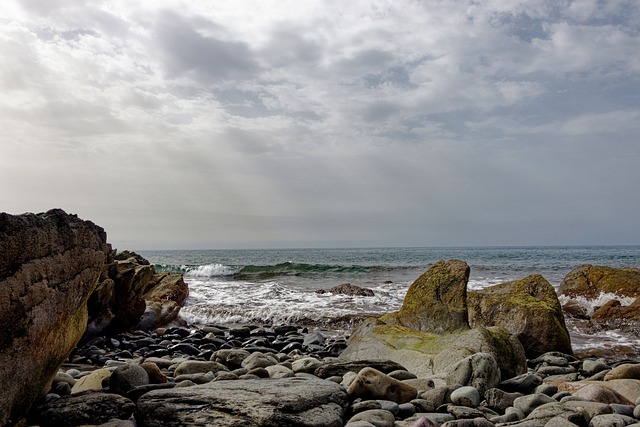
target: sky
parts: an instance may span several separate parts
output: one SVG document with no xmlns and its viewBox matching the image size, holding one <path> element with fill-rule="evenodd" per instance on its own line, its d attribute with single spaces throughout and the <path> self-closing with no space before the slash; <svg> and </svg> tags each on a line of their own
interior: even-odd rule
<svg viewBox="0 0 640 427">
<path fill-rule="evenodd" d="M 640 244 L 640 3 L 636 0 L 431 0 L 273 1 L 139 0 L 3 0 L 0 34 L 0 211 L 16 214 L 60 208 L 104 227 L 113 246 L 121 250 L 232 248 L 427 246 L 613 245 Z"/>
</svg>

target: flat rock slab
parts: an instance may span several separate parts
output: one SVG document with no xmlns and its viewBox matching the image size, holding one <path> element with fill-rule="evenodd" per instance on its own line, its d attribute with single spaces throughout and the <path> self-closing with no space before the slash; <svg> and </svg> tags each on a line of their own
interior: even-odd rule
<svg viewBox="0 0 640 427">
<path fill-rule="evenodd" d="M 138 402 L 136 416 L 140 426 L 179 426 L 186 425 L 201 426 L 284 427 L 290 426 L 311 427 L 341 427 L 343 423 L 343 415 L 348 403 L 346 392 L 339 384 L 317 379 L 296 377 L 267 380 L 216 381 L 196 386 L 153 391 L 142 396 Z"/>
</svg>

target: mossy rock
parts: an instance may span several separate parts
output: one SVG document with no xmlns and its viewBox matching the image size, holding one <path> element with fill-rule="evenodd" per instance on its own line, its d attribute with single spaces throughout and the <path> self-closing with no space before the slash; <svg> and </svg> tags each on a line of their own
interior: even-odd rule
<svg viewBox="0 0 640 427">
<path fill-rule="evenodd" d="M 438 334 L 444 334 L 469 329 L 467 318 L 467 285 L 471 268 L 463 261 L 457 260 L 440 260 L 432 266 L 413 283 L 408 290 L 399 313 L 390 316 L 386 321 L 420 331 Z"/>
<path fill-rule="evenodd" d="M 518 338 L 525 350 L 527 357 L 533 358 L 550 351 L 560 351 L 567 354 L 572 354 L 571 344 L 560 302 L 554 289 L 543 276 L 535 274 L 520 280 L 501 284 L 468 293 L 467 300 L 469 315 L 469 322 L 472 327 L 502 326 Z"/>
<path fill-rule="evenodd" d="M 640 297 L 640 269 L 632 268 L 616 268 L 604 266 L 595 266 L 588 264 L 584 264 L 574 269 L 567 274 L 563 280 L 558 290 L 558 294 L 573 297 L 579 296 L 591 299 L 595 299 L 602 293 L 611 293 L 623 297 Z"/>
</svg>

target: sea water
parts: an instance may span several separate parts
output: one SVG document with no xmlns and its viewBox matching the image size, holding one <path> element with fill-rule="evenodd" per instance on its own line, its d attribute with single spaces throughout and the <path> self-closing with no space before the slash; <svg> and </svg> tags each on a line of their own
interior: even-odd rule
<svg viewBox="0 0 640 427">
<path fill-rule="evenodd" d="M 541 274 L 557 289 L 565 275 L 579 265 L 585 264 L 640 268 L 640 246 L 595 246 L 591 247 L 518 247 L 408 248 L 307 249 L 138 251 L 160 270 L 183 273 L 191 292 L 180 314 L 188 322 L 200 324 L 291 324 L 307 325 L 347 334 L 361 319 L 398 310 L 411 283 L 439 259 L 459 259 L 468 262 L 471 272 L 468 289 L 472 290 L 523 278 L 531 274 Z M 574 351 L 585 348 L 628 347 L 627 354 L 640 356 L 640 338 L 614 330 L 595 334 L 586 329 L 585 322 L 568 320 Z M 315 292 L 344 283 L 373 289 L 374 297 L 347 296 Z M 589 311 L 616 296 L 603 294 L 598 300 L 582 302 Z"/>
</svg>

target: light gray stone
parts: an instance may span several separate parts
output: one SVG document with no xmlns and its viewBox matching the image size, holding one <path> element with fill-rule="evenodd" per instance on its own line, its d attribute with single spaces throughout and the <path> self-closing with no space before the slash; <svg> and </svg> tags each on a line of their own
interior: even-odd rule
<svg viewBox="0 0 640 427">
<path fill-rule="evenodd" d="M 353 416 L 349 421 L 349 423 L 360 421 L 366 421 L 372 424 L 376 427 L 393 427 L 395 422 L 395 418 L 393 414 L 388 411 L 381 409 L 371 409 L 359 413 Z"/>
<path fill-rule="evenodd" d="M 550 402 L 556 402 L 552 398 L 543 394 L 538 393 L 534 394 L 528 395 L 516 398 L 513 403 L 514 407 L 520 410 L 526 415 L 528 415 L 537 407 Z"/>
<path fill-rule="evenodd" d="M 229 381 L 212 382 L 202 385 L 153 391 L 145 394 L 138 400 L 136 418 L 142 426 L 149 427 L 195 425 L 214 425 L 220 427 L 229 427 L 241 425 L 294 425 L 302 427 L 341 427 L 348 397 L 341 385 L 328 381 L 295 377 L 282 379 Z"/>
<path fill-rule="evenodd" d="M 451 400 L 453 404 L 458 405 L 472 407 L 474 408 L 478 406 L 480 402 L 480 394 L 477 388 L 470 386 L 465 386 L 458 388 L 451 393 Z"/>
<path fill-rule="evenodd" d="M 446 379 L 447 385 L 459 384 L 465 386 L 471 386 L 477 389 L 480 394 L 484 394 L 486 390 L 493 388 L 500 383 L 501 374 L 496 361 L 492 354 L 486 353 L 476 353 L 462 360 L 455 365 L 447 375 Z"/>
<path fill-rule="evenodd" d="M 626 427 L 627 425 L 635 423 L 637 421 L 633 418 L 627 416 L 616 414 L 607 414 L 603 415 L 598 415 L 592 418 L 589 424 L 589 427 Z"/>
</svg>

